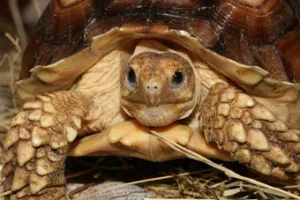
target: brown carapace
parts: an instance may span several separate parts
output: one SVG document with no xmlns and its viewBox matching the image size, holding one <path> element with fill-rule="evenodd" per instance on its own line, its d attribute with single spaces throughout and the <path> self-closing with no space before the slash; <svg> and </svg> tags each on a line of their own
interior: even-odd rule
<svg viewBox="0 0 300 200">
<path fill-rule="evenodd" d="M 154 23 L 166 25 L 175 30 L 185 30 L 197 38 L 205 45 L 214 51 L 229 58 L 248 65 L 258 65 L 268 71 L 270 77 L 293 82 L 300 82 L 300 72 L 298 54 L 300 47 L 299 17 L 300 9 L 299 0 L 256 0 L 252 1 L 244 0 L 207 1 L 201 0 L 145 0 L 141 1 L 133 0 L 107 0 L 103 1 L 87 0 L 52 0 L 40 20 L 24 57 L 21 78 L 27 78 L 30 74 L 29 70 L 36 65 L 47 65 L 73 54 L 79 51 L 90 44 L 92 37 L 106 32 L 115 27 L 119 27 L 125 24 L 141 23 L 146 30 Z"/>
</svg>

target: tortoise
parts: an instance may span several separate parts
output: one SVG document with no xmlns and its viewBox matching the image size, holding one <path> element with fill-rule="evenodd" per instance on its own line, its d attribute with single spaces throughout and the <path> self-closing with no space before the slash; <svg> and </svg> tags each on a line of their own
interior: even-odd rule
<svg viewBox="0 0 300 200">
<path fill-rule="evenodd" d="M 30 43 L 25 52 L 22 67 L 21 80 L 16 84 L 18 96 L 25 102 L 22 110 L 11 120 L 11 127 L 3 143 L 4 150 L 2 175 L 5 190 L 11 190 L 10 199 L 65 199 L 65 180 L 64 176 L 65 160 L 68 154 L 72 156 L 97 155 L 131 156 L 156 161 L 163 161 L 184 157 L 165 145 L 148 131 L 151 129 L 166 138 L 206 156 L 226 160 L 236 160 L 267 177 L 282 180 L 299 182 L 300 140 L 299 60 L 297 53 L 300 48 L 299 9 L 299 0 L 237 0 L 211 1 L 189 0 L 149 0 L 145 1 L 125 0 L 52 0 L 39 20 Z"/>
</svg>

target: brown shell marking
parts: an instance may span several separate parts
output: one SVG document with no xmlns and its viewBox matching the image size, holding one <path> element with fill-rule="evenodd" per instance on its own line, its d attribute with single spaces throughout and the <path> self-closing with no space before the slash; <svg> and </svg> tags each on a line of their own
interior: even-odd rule
<svg viewBox="0 0 300 200">
<path fill-rule="evenodd" d="M 280 80 L 289 80 L 288 74 L 287 74 L 285 69 L 283 65 L 282 64 L 280 57 L 279 57 L 275 47 L 272 45 L 266 45 L 264 46 L 255 46 L 252 48 L 253 52 L 254 55 L 259 66 L 261 66 L 269 72 L 270 72 L 270 77 Z"/>
<path fill-rule="evenodd" d="M 168 26 L 173 29 L 178 30 L 186 30 L 187 28 L 185 22 L 190 20 L 193 16 L 193 12 L 196 11 L 204 6 L 203 0 L 149 0 L 145 1 L 131 0 L 109 0 L 105 2 L 105 12 L 103 13 L 99 12 L 96 17 L 97 18 L 87 25 L 85 34 L 87 41 L 90 41 L 93 36 L 99 35 L 104 33 L 115 27 L 120 27 L 123 25 L 129 24 L 138 23 L 142 26 L 150 26 L 157 22 L 164 25 Z"/>
<path fill-rule="evenodd" d="M 37 65 L 46 65 L 64 58 L 75 52 L 83 42 L 82 33 L 86 24 L 92 13 L 93 9 L 94 0 L 52 0 L 51 2 L 45 10 L 37 25 L 36 29 L 32 36 L 28 46 L 24 53 L 22 64 L 22 71 L 20 77 L 22 79 L 30 76 L 30 69 Z"/>
<path fill-rule="evenodd" d="M 93 0 L 76 0 L 70 1 L 64 0 L 52 0 L 50 5 L 48 6 L 47 11 L 43 14 L 49 16 L 41 18 L 45 20 L 43 20 L 38 23 L 46 23 L 48 26 L 43 26 L 45 29 L 43 33 L 45 41 L 49 40 L 54 39 L 56 44 L 62 41 L 58 39 L 71 39 L 74 35 L 78 34 L 78 31 L 81 32 L 89 18 L 92 12 Z"/>
<path fill-rule="evenodd" d="M 300 59 L 299 55 L 300 49 L 300 28 L 298 25 L 298 27 L 281 38 L 276 45 L 276 47 L 278 51 L 278 53 L 281 58 L 289 76 L 290 80 L 292 80 L 295 82 L 300 82 Z"/>
<path fill-rule="evenodd" d="M 59 0 L 59 1 L 61 5 L 61 6 L 65 7 L 69 7 L 82 1 L 83 0 Z"/>
<path fill-rule="evenodd" d="M 122 10 L 130 8 L 152 7 L 164 7 L 187 8 L 191 9 L 203 4 L 203 0 L 149 0 L 145 1 L 131 0 L 109 0 L 106 5 L 106 9 L 111 11 L 115 11 Z"/>
<path fill-rule="evenodd" d="M 224 0 L 226 1 L 217 0 L 217 7 L 214 14 L 214 17 L 218 23 L 221 28 L 231 28 L 241 30 L 247 41 L 251 43 L 272 42 L 276 39 L 289 28 L 290 28 L 296 23 L 296 19 L 294 15 L 293 16 L 293 11 L 284 0 L 241 0 L 237 1 L 233 0 Z"/>
<path fill-rule="evenodd" d="M 269 72 L 269 77 L 279 80 L 298 82 L 300 81 L 300 75 L 296 66 L 297 66 L 296 52 L 300 47 L 300 43 L 297 43 L 297 27 L 293 32 L 295 33 L 286 33 L 296 26 L 297 22 L 296 13 L 294 14 L 291 6 L 292 2 L 280 0 L 252 0 L 242 0 L 238 1 L 228 0 L 226 1 L 218 1 L 216 9 L 213 16 L 216 20 L 219 28 L 223 30 L 222 35 L 222 39 L 220 43 L 223 48 L 225 56 L 247 65 L 257 65 L 263 68 Z M 297 9 L 300 5 L 295 5 Z M 283 34 L 284 36 L 280 39 Z"/>
<path fill-rule="evenodd" d="M 216 44 L 219 38 L 219 35 L 221 31 L 217 24 L 214 22 L 213 21 L 202 18 L 198 19 L 196 19 L 188 23 L 188 27 L 191 32 L 196 38 L 200 40 L 201 43 L 208 47 L 214 47 Z"/>
</svg>

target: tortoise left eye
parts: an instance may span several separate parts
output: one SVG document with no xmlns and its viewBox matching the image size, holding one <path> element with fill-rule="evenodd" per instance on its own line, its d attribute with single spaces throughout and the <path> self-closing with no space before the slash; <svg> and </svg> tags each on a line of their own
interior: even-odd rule
<svg viewBox="0 0 300 200">
<path fill-rule="evenodd" d="M 128 88 L 131 89 L 135 89 L 137 84 L 136 74 L 133 68 L 130 68 L 127 73 L 126 77 L 127 83 Z"/>
<path fill-rule="evenodd" d="M 172 80 L 172 84 L 173 88 L 177 88 L 181 86 L 183 84 L 184 80 L 184 74 L 180 71 L 176 71 L 173 76 Z"/>
</svg>

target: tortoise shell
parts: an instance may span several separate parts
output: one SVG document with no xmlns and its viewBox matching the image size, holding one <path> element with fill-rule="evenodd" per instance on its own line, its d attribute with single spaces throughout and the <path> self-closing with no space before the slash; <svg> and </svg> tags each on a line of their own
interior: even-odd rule
<svg viewBox="0 0 300 200">
<path fill-rule="evenodd" d="M 30 76 L 30 69 L 37 65 L 48 65 L 53 63 L 80 51 L 90 45 L 93 37 L 105 33 L 115 27 L 120 27 L 126 24 L 138 24 L 146 32 L 154 24 L 165 25 L 175 30 L 184 30 L 200 41 L 203 45 L 219 54 L 246 65 L 257 65 L 269 72 L 268 77 L 291 82 L 300 82 L 300 60 L 297 55 L 300 50 L 300 30 L 299 26 L 300 8 L 300 0 L 294 0 L 216 0 L 212 1 L 196 0 L 107 0 L 100 1 L 89 0 L 52 0 L 44 12 L 38 23 L 29 46 L 25 52 L 21 80 Z"/>
</svg>

